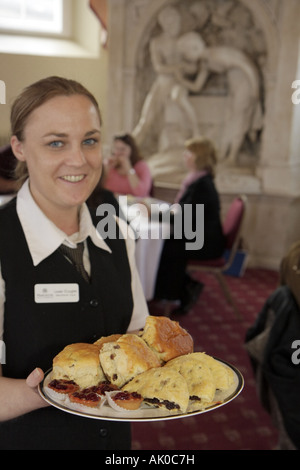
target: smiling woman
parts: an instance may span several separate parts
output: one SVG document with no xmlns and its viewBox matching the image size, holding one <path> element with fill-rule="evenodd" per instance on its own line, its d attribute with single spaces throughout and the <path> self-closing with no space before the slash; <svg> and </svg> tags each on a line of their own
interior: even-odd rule
<svg viewBox="0 0 300 470">
<path fill-rule="evenodd" d="M 53 88 L 53 82 L 60 82 L 56 77 L 47 82 L 43 80 L 36 88 L 40 91 L 43 86 L 43 92 L 31 107 L 24 107 L 27 98 L 22 95 L 22 99 L 17 100 L 12 109 L 12 126 L 13 136 L 11 140 L 11 144 L 14 154 L 21 164 L 23 177 L 30 173 L 30 190 L 36 202 L 46 215 L 62 230 L 69 233 L 78 230 L 78 219 L 77 214 L 78 206 L 88 198 L 100 179 L 102 166 L 101 141 L 101 119 L 99 109 L 88 93 L 84 93 L 82 88 L 72 84 L 73 89 L 68 92 L 64 88 L 64 95 L 58 87 L 56 92 Z M 27 93 L 32 101 L 33 96 L 32 89 L 27 89 Z"/>
<path fill-rule="evenodd" d="M 109 234 L 105 240 L 97 230 L 96 211 L 88 207 L 86 202 L 100 179 L 102 167 L 101 138 L 101 115 L 95 98 L 78 82 L 58 77 L 49 77 L 33 84 L 23 90 L 12 106 L 11 117 L 12 136 L 11 146 L 21 168 L 23 183 L 15 198 L 0 208 L 0 339 L 6 347 L 6 363 L 0 367 L 0 450 L 75 450 L 130 449 L 130 429 L 127 423 L 109 423 L 81 418 L 52 408 L 38 395 L 37 386 L 43 380 L 44 372 L 52 366 L 53 359 L 66 345 L 74 343 L 92 343 L 98 338 L 135 331 L 144 327 L 148 311 L 135 263 L 135 242 L 133 237 L 124 238 L 128 228 L 124 221 L 114 220 L 123 235 L 117 239 Z M 59 294 L 50 301 L 48 295 L 37 295 L 46 292 L 53 292 L 58 286 L 68 293 L 64 302 Z M 77 247 L 83 256 L 83 266 L 80 272 L 72 260 Z M 76 293 L 76 301 L 70 294 L 70 289 Z"/>
</svg>

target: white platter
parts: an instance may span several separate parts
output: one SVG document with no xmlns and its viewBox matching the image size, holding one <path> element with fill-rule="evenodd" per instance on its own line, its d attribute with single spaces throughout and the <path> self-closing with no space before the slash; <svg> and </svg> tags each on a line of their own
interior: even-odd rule
<svg viewBox="0 0 300 470">
<path fill-rule="evenodd" d="M 39 385 L 39 392 L 43 399 L 53 406 L 65 412 L 89 418 L 113 421 L 142 422 L 162 420 L 180 419 L 195 415 L 206 413 L 217 409 L 229 403 L 239 395 L 244 386 L 244 380 L 242 375 L 239 370 L 227 362 L 216 359 L 233 371 L 234 375 L 234 382 L 231 388 L 224 392 L 216 391 L 214 399 L 215 404 L 206 408 L 199 409 L 199 404 L 194 403 L 185 413 L 178 412 L 173 410 L 171 411 L 161 408 L 154 408 L 143 404 L 138 410 L 132 411 L 125 410 L 120 412 L 113 409 L 106 402 L 97 408 L 85 407 L 71 403 L 68 399 L 64 400 L 57 399 L 51 396 L 51 391 L 47 386 L 51 379 L 51 375 L 52 369 L 46 372 L 43 382 Z"/>
</svg>

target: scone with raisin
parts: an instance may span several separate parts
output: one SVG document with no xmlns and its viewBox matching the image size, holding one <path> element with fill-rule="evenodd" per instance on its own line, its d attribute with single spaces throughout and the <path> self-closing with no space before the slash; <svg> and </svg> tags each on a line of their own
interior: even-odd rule
<svg viewBox="0 0 300 470">
<path fill-rule="evenodd" d="M 138 335 L 130 334 L 125 334 L 115 341 L 103 343 L 99 355 L 102 368 L 107 379 L 113 384 L 121 388 L 126 383 L 139 374 L 149 369 L 161 366 L 160 362 L 155 354 Z"/>
<path fill-rule="evenodd" d="M 162 364 L 176 357 L 190 353 L 192 353 L 194 347 L 193 340 L 190 334 L 175 321 L 173 321 L 167 317 L 148 316 L 144 328 L 140 334 L 140 336 L 155 353 Z"/>
<path fill-rule="evenodd" d="M 74 381 L 80 388 L 84 388 L 92 386 L 106 380 L 102 369 L 100 365 L 99 354 L 99 348 L 95 345 L 87 343 L 74 343 L 65 347 L 61 352 L 57 354 L 53 360 L 53 369 L 51 375 L 52 379 L 66 379 Z"/>
<path fill-rule="evenodd" d="M 141 395 L 143 398 L 144 403 L 157 407 L 165 409 L 172 412 L 177 411 L 183 413 L 187 410 L 189 402 L 189 392 L 187 383 L 184 377 L 177 371 L 171 368 L 160 367 L 160 368 L 151 369 L 137 376 L 124 386 L 123 390 L 131 393 L 135 392 Z"/>
<path fill-rule="evenodd" d="M 216 389 L 214 377 L 210 369 L 207 364 L 199 360 L 192 354 L 182 356 L 178 357 L 168 362 L 163 368 L 167 370 L 173 370 L 181 374 L 184 378 L 186 380 L 189 392 L 189 397 L 191 401 L 197 402 L 200 407 L 206 407 L 213 402 Z"/>
</svg>

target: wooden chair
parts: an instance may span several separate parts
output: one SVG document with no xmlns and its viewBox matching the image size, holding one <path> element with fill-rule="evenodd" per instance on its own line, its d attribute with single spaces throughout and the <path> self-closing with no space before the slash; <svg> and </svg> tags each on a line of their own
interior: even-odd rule
<svg viewBox="0 0 300 470">
<path fill-rule="evenodd" d="M 223 223 L 223 230 L 226 240 L 226 248 L 229 252 L 228 258 L 223 257 L 209 260 L 190 260 L 187 267 L 187 271 L 190 273 L 197 272 L 207 272 L 215 275 L 221 287 L 228 302 L 232 307 L 237 318 L 242 320 L 242 318 L 235 301 L 231 293 L 224 274 L 232 265 L 241 241 L 241 233 L 246 211 L 247 203 L 247 197 L 243 195 L 240 195 L 233 200 L 228 210 Z"/>
</svg>

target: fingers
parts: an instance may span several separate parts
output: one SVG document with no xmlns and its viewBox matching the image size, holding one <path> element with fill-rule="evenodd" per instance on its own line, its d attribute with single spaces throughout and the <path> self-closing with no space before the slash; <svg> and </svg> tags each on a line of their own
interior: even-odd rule
<svg viewBox="0 0 300 470">
<path fill-rule="evenodd" d="M 44 375 L 43 371 L 39 368 L 36 368 L 30 373 L 26 380 L 26 384 L 31 388 L 33 388 L 37 387 L 39 383 L 43 380 L 44 376 Z"/>
</svg>

